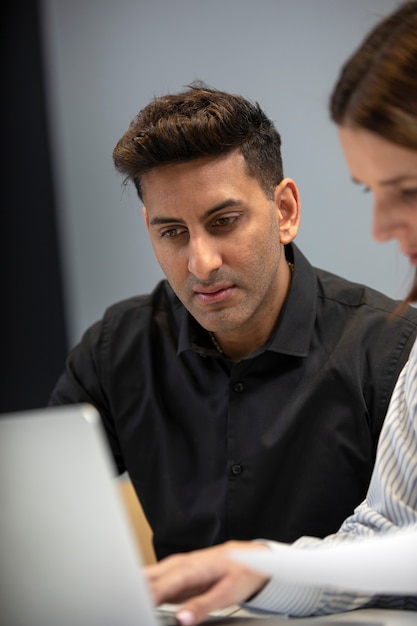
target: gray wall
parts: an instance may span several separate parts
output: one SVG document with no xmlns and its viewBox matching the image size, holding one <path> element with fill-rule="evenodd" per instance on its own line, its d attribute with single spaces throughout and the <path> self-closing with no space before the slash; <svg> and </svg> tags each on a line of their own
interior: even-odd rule
<svg viewBox="0 0 417 626">
<path fill-rule="evenodd" d="M 101 316 L 105 307 L 116 300 L 150 290 L 162 274 L 153 256 L 134 189 L 124 190 L 112 164 L 112 149 L 134 115 L 155 95 L 179 90 L 198 77 L 214 86 L 257 100 L 276 124 L 283 138 L 284 175 L 294 178 L 300 188 L 302 203 L 302 227 L 296 241 L 312 263 L 401 298 L 408 288 L 410 273 L 394 244 L 376 245 L 371 238 L 371 199 L 351 183 L 338 143 L 336 129 L 328 119 L 327 98 L 343 61 L 378 18 L 392 10 L 399 2 L 388 0 L 43 0 L 43 21 L 55 174 L 58 185 L 59 223 L 71 344 L 78 340 L 85 327 Z"/>
</svg>

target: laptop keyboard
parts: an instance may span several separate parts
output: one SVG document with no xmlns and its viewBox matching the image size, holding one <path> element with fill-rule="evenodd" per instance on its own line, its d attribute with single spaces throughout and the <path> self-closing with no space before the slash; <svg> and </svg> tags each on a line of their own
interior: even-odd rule
<svg viewBox="0 0 417 626">
<path fill-rule="evenodd" d="M 156 612 L 156 614 L 158 626 L 178 626 L 179 623 L 175 616 L 166 612 L 162 611 L 160 612 Z"/>
</svg>

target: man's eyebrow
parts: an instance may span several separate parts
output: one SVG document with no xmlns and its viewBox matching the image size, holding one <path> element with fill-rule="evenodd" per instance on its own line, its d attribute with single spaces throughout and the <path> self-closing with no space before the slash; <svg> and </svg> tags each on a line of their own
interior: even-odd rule
<svg viewBox="0 0 417 626">
<path fill-rule="evenodd" d="M 226 208 L 237 206 L 242 204 L 242 201 L 234 198 L 229 198 L 225 200 L 207 210 L 201 217 L 201 221 L 203 221 L 217 212 Z M 159 225 L 176 223 L 180 224 L 185 223 L 184 220 L 174 217 L 154 216 L 149 222 L 151 226 L 157 226 Z"/>
<path fill-rule="evenodd" d="M 156 226 L 165 224 L 180 223 L 184 223 L 184 220 L 183 220 L 176 218 L 163 217 L 156 216 L 149 221 L 149 222 L 151 226 Z"/>
</svg>

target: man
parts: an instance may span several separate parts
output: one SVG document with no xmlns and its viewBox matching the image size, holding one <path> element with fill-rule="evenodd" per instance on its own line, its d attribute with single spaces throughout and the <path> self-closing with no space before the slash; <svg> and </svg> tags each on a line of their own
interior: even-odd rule
<svg viewBox="0 0 417 626">
<path fill-rule="evenodd" d="M 411 309 L 392 315 L 397 303 L 377 292 L 312 267 L 293 243 L 299 227 L 299 194 L 293 179 L 283 177 L 279 134 L 259 107 L 242 98 L 197 84 L 181 93 L 155 99 L 135 118 L 113 152 L 116 168 L 135 184 L 155 254 L 167 278 L 150 294 L 112 305 L 69 355 L 65 371 L 52 394 L 51 403 L 92 402 L 100 411 L 119 472 L 128 472 L 154 533 L 157 558 L 234 539 L 270 538 L 290 543 L 302 535 L 324 536 L 334 531 L 364 497 L 373 465 L 377 441 L 392 390 L 415 338 L 417 313 Z"/>
</svg>

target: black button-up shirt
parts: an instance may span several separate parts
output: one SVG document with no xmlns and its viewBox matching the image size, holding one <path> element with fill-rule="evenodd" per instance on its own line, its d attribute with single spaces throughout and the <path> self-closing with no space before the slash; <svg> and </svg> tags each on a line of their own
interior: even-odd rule
<svg viewBox="0 0 417 626">
<path fill-rule="evenodd" d="M 293 244 L 286 253 L 294 256 L 295 267 L 290 291 L 274 333 L 265 346 L 235 364 L 215 349 L 206 331 L 191 317 L 164 280 L 159 283 L 152 294 L 128 299 L 109 308 L 101 321 L 92 326 L 69 355 L 66 368 L 51 397 L 50 404 L 90 402 L 100 411 L 119 472 L 128 472 L 154 532 L 154 541 L 157 557 L 214 544 L 230 538 L 248 539 L 261 537 L 290 542 L 302 535 L 323 536 L 335 531 L 365 495 L 373 465 L 378 437 L 395 382 L 413 344 L 417 327 L 417 311 L 411 308 L 391 320 L 388 314 L 397 304 L 382 294 L 318 269 L 314 269 Z"/>
</svg>

